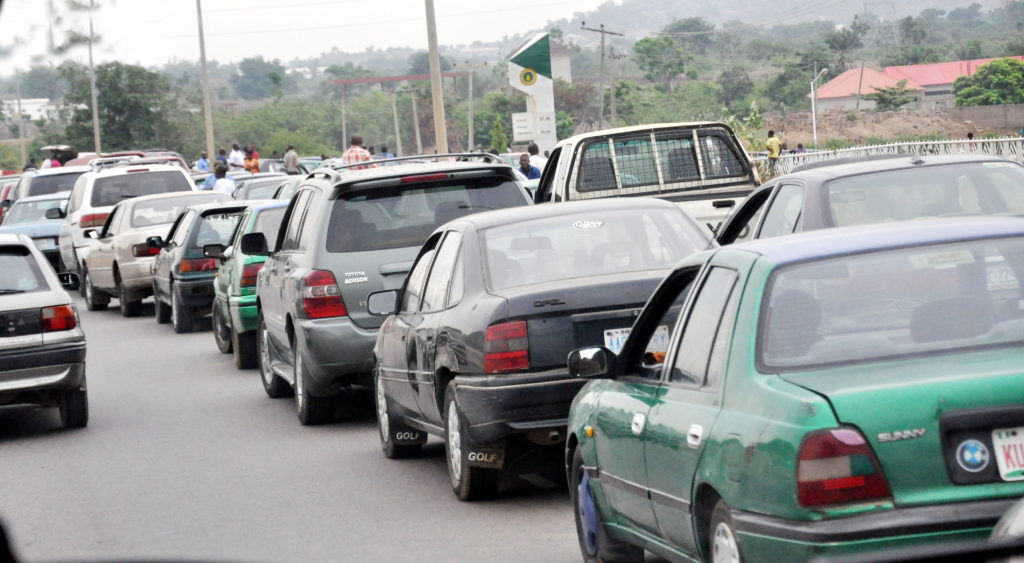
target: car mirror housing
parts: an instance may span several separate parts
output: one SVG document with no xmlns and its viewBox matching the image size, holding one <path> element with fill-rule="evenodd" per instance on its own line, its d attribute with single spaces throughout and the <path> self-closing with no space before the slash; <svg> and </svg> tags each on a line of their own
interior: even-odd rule
<svg viewBox="0 0 1024 563">
<path fill-rule="evenodd" d="M 45 218 L 53 220 L 56 219 L 61 219 L 65 217 L 65 213 L 59 208 L 51 208 L 46 210 L 45 214 Z"/>
<path fill-rule="evenodd" d="M 203 253 L 204 257 L 218 259 L 223 261 L 227 258 L 224 254 L 225 248 L 224 244 L 208 244 L 203 246 Z"/>
<path fill-rule="evenodd" d="M 381 316 L 385 316 L 393 314 L 397 312 L 398 294 L 398 290 L 387 290 L 370 293 L 367 297 L 367 307 L 369 312 L 374 315 Z"/>
<path fill-rule="evenodd" d="M 57 274 L 63 288 L 67 290 L 77 290 L 80 286 L 80 281 L 78 275 L 73 272 L 61 272 Z"/>
<path fill-rule="evenodd" d="M 609 378 L 613 376 L 617 356 L 606 347 L 588 347 L 571 351 L 568 357 L 568 369 L 571 376 L 578 378 Z"/>
<path fill-rule="evenodd" d="M 151 248 L 164 248 L 166 245 L 161 236 L 151 236 L 146 239 L 146 244 Z"/>
<path fill-rule="evenodd" d="M 246 255 L 255 256 L 255 255 L 268 256 L 269 252 L 266 238 L 264 234 L 260 232 L 251 232 L 243 235 L 240 242 L 241 251 Z"/>
</svg>

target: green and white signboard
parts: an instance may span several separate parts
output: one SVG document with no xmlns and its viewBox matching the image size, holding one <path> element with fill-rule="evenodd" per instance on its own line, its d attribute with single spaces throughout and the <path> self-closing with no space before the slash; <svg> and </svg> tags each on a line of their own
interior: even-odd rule
<svg viewBox="0 0 1024 563">
<path fill-rule="evenodd" d="M 553 149 L 557 141 L 555 126 L 555 113 L 549 37 L 545 32 L 529 40 L 510 57 L 508 66 L 509 80 L 512 87 L 525 93 L 528 97 L 527 112 L 513 114 L 514 129 L 513 140 L 517 142 L 536 142 L 542 151 Z"/>
</svg>

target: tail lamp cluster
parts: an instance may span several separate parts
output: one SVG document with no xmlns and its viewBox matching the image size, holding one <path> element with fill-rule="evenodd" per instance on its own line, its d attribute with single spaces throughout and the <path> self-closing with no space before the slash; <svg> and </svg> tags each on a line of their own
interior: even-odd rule
<svg viewBox="0 0 1024 563">
<path fill-rule="evenodd" d="M 161 249 L 158 247 L 151 247 L 146 242 L 132 245 L 132 255 L 136 257 L 145 257 L 154 256 L 159 253 Z"/>
<path fill-rule="evenodd" d="M 332 272 L 323 270 L 313 270 L 304 277 L 302 286 L 303 308 L 306 318 L 313 319 L 346 316 L 347 310 L 342 298 L 340 289 Z"/>
<path fill-rule="evenodd" d="M 72 330 L 77 326 L 77 321 L 74 309 L 71 305 L 60 305 L 58 306 L 48 307 L 41 309 L 42 331 L 45 333 Z"/>
<path fill-rule="evenodd" d="M 180 261 L 178 268 L 180 273 L 210 271 L 214 271 L 218 269 L 217 263 L 216 259 L 210 258 L 202 258 L 200 259 L 184 259 Z"/>
<path fill-rule="evenodd" d="M 240 284 L 241 287 L 255 287 L 257 284 L 257 277 L 264 264 L 263 262 L 246 264 L 243 268 Z"/>
<path fill-rule="evenodd" d="M 527 325 L 526 321 L 515 321 L 492 325 L 488 327 L 485 334 L 484 355 L 484 372 L 488 374 L 519 371 L 530 368 Z"/>
<path fill-rule="evenodd" d="M 80 227 L 84 229 L 96 227 L 102 227 L 106 221 L 109 213 L 95 213 L 91 214 L 86 214 L 81 217 L 80 223 Z"/>
<path fill-rule="evenodd" d="M 799 504 L 805 507 L 812 507 L 878 500 L 890 497 L 891 493 L 879 463 L 868 442 L 860 432 L 852 428 L 842 427 L 812 432 L 803 439 L 798 456 L 797 479 L 797 493 Z"/>
</svg>

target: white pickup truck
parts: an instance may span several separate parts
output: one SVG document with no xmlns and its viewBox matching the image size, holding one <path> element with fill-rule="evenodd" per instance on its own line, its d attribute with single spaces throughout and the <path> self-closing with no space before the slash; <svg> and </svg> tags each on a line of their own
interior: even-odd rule
<svg viewBox="0 0 1024 563">
<path fill-rule="evenodd" d="M 536 203 L 612 197 L 653 196 L 676 202 L 700 223 L 715 231 L 736 204 L 760 184 L 759 176 L 744 148 L 727 124 L 714 122 L 696 122 L 645 125 L 597 131 L 577 135 L 559 142 L 551 153 L 535 194 Z"/>
</svg>

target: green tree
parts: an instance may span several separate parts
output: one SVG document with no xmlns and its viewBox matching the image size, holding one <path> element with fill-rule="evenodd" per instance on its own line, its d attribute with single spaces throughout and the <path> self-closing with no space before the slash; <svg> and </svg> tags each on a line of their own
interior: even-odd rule
<svg viewBox="0 0 1024 563">
<path fill-rule="evenodd" d="M 1018 103 L 1024 103 L 1024 61 L 1008 58 L 993 61 L 981 67 L 971 76 L 961 76 L 954 81 L 953 88 L 957 106 L 973 106 Z"/>
<path fill-rule="evenodd" d="M 746 70 L 741 67 L 733 67 L 722 70 L 716 83 L 721 87 L 717 97 L 718 101 L 732 113 L 738 113 L 746 105 L 746 101 L 754 90 L 754 83 Z"/>
<path fill-rule="evenodd" d="M 68 84 L 61 76 L 57 69 L 49 66 L 35 65 L 21 75 L 21 95 L 26 98 L 47 98 L 51 100 L 56 100 L 61 98 L 67 90 Z"/>
<path fill-rule="evenodd" d="M 918 100 L 918 96 L 907 89 L 907 79 L 899 81 L 896 86 L 879 88 L 880 87 L 873 87 L 874 93 L 863 95 L 863 99 L 874 101 L 876 103 L 875 112 L 892 111 L 896 111 L 905 105 Z"/>
<path fill-rule="evenodd" d="M 572 136 L 575 131 L 576 124 L 572 116 L 564 111 L 560 110 L 556 112 L 556 134 L 557 138 L 562 139 Z"/>
<path fill-rule="evenodd" d="M 491 131 L 491 141 L 490 148 L 499 152 L 504 152 L 508 146 L 508 141 L 501 118 L 496 116 Z"/>
<path fill-rule="evenodd" d="M 839 29 L 831 31 L 825 34 L 824 39 L 825 43 L 836 55 L 836 62 L 834 72 L 837 75 L 845 70 L 848 66 L 848 58 L 852 53 L 863 46 L 863 37 L 867 30 L 867 24 L 855 17 L 854 24 L 849 27 Z"/>
<path fill-rule="evenodd" d="M 284 68 L 279 60 L 267 61 L 261 56 L 243 59 L 238 66 L 239 74 L 231 77 L 231 83 L 240 98 L 247 100 L 255 100 L 266 99 L 275 93 L 275 86 L 281 92 L 291 88 L 292 82 L 287 76 Z"/>
<path fill-rule="evenodd" d="M 408 73 L 413 75 L 430 74 L 429 57 L 428 51 L 420 51 L 413 54 L 409 57 L 409 68 Z M 452 63 L 444 56 L 439 57 L 441 71 L 444 72 L 452 69 Z"/>
<path fill-rule="evenodd" d="M 673 36 L 677 42 L 690 52 L 697 54 L 705 54 L 715 41 L 714 31 L 716 26 L 701 17 L 692 17 L 680 20 L 674 20 L 662 28 L 662 32 Z"/>
<path fill-rule="evenodd" d="M 654 82 L 664 83 L 666 93 L 672 91 L 672 81 L 686 70 L 686 64 L 693 59 L 690 55 L 670 37 L 666 36 L 644 38 L 636 42 L 633 47 L 637 64 L 645 73 L 646 78 Z"/>
</svg>

